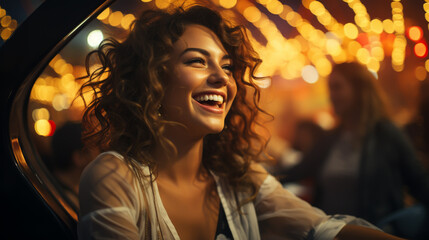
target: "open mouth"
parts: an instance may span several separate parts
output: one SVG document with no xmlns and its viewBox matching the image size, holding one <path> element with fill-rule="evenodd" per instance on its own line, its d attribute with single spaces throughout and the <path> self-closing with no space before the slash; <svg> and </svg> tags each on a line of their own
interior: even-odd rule
<svg viewBox="0 0 429 240">
<path fill-rule="evenodd" d="M 215 107 L 222 108 L 224 102 L 224 98 L 222 95 L 214 94 L 203 94 L 201 95 L 195 96 L 193 97 L 194 99 L 195 100 L 202 105 L 211 107 Z"/>
</svg>

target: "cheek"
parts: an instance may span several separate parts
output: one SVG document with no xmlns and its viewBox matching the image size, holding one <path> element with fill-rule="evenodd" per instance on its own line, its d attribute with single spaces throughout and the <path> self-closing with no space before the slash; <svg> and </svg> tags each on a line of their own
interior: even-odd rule
<svg viewBox="0 0 429 240">
<path fill-rule="evenodd" d="M 178 69 L 180 70 L 176 71 L 174 76 L 172 76 L 172 81 L 176 81 L 175 82 L 174 84 L 179 86 L 179 87 L 187 89 L 191 89 L 197 87 L 202 84 L 203 80 L 207 78 L 206 73 L 193 69 Z"/>
<path fill-rule="evenodd" d="M 228 90 L 228 96 L 232 96 L 230 98 L 232 101 L 231 102 L 234 100 L 237 94 L 237 85 L 234 79 L 229 85 Z"/>
</svg>

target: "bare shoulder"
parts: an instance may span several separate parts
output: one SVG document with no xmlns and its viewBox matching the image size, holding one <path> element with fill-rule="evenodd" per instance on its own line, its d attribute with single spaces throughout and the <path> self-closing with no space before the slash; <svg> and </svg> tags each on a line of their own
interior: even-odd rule
<svg viewBox="0 0 429 240">
<path fill-rule="evenodd" d="M 268 175 L 268 173 L 264 167 L 260 164 L 255 162 L 252 162 L 250 166 L 249 173 L 252 180 L 257 186 L 261 186 L 263 182 L 264 182 Z"/>
</svg>

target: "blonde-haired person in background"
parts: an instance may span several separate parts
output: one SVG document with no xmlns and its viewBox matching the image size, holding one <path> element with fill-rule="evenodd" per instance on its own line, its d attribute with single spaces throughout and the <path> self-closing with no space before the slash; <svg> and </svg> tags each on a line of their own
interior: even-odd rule
<svg viewBox="0 0 429 240">
<path fill-rule="evenodd" d="M 378 225 L 389 215 L 404 208 L 404 187 L 408 189 L 410 194 L 423 204 L 429 207 L 429 178 L 418 160 L 411 144 L 402 132 L 390 119 L 386 109 L 384 97 L 376 78 L 365 66 L 355 62 L 347 62 L 335 65 L 328 81 L 329 94 L 334 112 L 338 120 L 338 125 L 330 133 L 326 134 L 302 160 L 300 164 L 282 173 L 286 175 L 284 182 L 296 181 L 309 177 L 313 177 L 315 185 L 312 204 L 329 214 L 347 214 L 359 217 Z M 393 233 L 404 236 L 409 233 L 400 232 L 401 226 L 385 226 Z M 413 219 L 415 225 L 420 223 L 417 219 Z"/>
</svg>

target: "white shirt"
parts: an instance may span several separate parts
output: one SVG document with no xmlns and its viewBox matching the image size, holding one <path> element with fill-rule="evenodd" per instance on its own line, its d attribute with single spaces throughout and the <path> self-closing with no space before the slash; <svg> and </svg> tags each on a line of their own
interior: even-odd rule
<svg viewBox="0 0 429 240">
<path fill-rule="evenodd" d="M 123 160 L 123 156 L 116 152 L 106 152 L 101 154 L 87 166 L 81 177 L 79 200 L 82 214 L 79 219 L 78 228 L 79 239 L 145 239 L 145 235 L 149 230 L 152 239 L 158 239 L 161 232 L 164 239 L 172 239 L 176 240 L 180 238 L 162 203 L 156 182 L 146 181 L 141 185 L 136 180 L 133 173 Z M 239 201 L 249 197 L 243 193 L 234 193 L 225 182 L 213 174 L 217 187 L 217 191 L 224 209 L 233 238 L 239 240 L 280 239 L 333 239 L 347 222 L 352 222 L 363 225 L 369 225 L 365 221 L 348 216 L 328 216 L 320 210 L 310 205 L 283 188 L 279 182 L 271 175 L 266 178 L 260 188 L 255 200 L 246 204 L 241 207 L 242 213 L 237 212 L 236 197 Z M 142 167 L 145 175 L 149 175 L 148 167 Z M 147 223 L 147 215 L 149 218 L 150 230 Z M 147 200 L 145 204 L 144 193 Z"/>
</svg>

